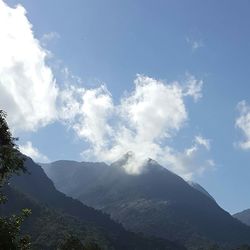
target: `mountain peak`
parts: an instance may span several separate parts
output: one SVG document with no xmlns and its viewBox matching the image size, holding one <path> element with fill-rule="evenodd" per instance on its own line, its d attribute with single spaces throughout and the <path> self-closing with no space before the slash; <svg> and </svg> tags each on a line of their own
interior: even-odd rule
<svg viewBox="0 0 250 250">
<path fill-rule="evenodd" d="M 124 159 L 128 160 L 136 157 L 135 153 L 132 151 L 128 151 L 128 152 L 124 154 L 121 158 Z"/>
<path fill-rule="evenodd" d="M 158 166 L 161 167 L 159 163 L 151 158 L 145 158 L 140 155 L 135 154 L 133 151 L 128 151 L 127 153 L 123 155 L 120 159 L 111 164 L 113 166 L 122 168 L 129 174 L 136 174 L 134 175 L 140 174 L 146 170 L 147 170 L 152 167 Z"/>
<path fill-rule="evenodd" d="M 160 165 L 157 161 L 151 158 L 148 158 L 146 162 L 147 164 L 156 165 Z"/>
<path fill-rule="evenodd" d="M 159 163 L 155 160 L 149 157 L 147 159 L 146 157 L 144 158 L 135 154 L 133 151 L 128 151 L 128 152 L 124 154 L 121 158 L 114 162 L 114 163 L 119 162 L 119 163 L 123 162 L 125 163 L 129 161 L 133 160 L 137 162 L 143 162 L 145 165 L 150 164 L 155 164 L 159 165 Z"/>
<path fill-rule="evenodd" d="M 128 162 L 135 158 L 135 153 L 133 151 L 129 151 L 123 155 L 117 160 L 110 165 L 117 166 L 124 166 Z"/>
</svg>

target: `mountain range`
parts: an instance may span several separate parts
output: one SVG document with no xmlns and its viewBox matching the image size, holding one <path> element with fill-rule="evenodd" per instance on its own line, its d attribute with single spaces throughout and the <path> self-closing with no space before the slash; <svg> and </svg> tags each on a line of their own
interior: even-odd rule
<svg viewBox="0 0 250 250">
<path fill-rule="evenodd" d="M 48 176 L 54 183 L 56 188 L 67 195 L 75 198 L 90 206 L 109 214 L 111 218 L 120 223 L 128 230 L 143 233 L 148 236 L 153 236 L 158 237 L 172 241 L 177 241 L 191 249 L 206 249 L 205 246 L 217 243 L 223 246 L 227 249 L 231 246 L 246 243 L 250 244 L 250 228 L 233 217 L 219 206 L 216 202 L 201 186 L 188 183 L 180 177 L 160 165 L 155 161 L 151 159 L 147 161 L 141 174 L 128 174 L 124 167 L 130 155 L 126 155 L 118 161 L 110 165 L 103 163 L 82 162 L 68 161 L 58 161 L 48 164 L 43 164 L 42 166 Z"/>
<path fill-rule="evenodd" d="M 79 201 L 67 196 L 56 189 L 53 183 L 46 175 L 41 167 L 35 163 L 30 158 L 26 158 L 25 165 L 29 173 L 18 176 L 14 176 L 4 190 L 8 198 L 8 202 L 1 207 L 0 211 L 2 215 L 8 215 L 19 212 L 22 208 L 31 208 L 32 214 L 25 222 L 22 228 L 22 234 L 28 233 L 31 237 L 32 241 L 32 249 L 61 249 L 57 247 L 65 235 L 72 234 L 77 235 L 79 239 L 85 242 L 90 241 L 97 243 L 103 249 L 158 249 L 170 249 L 183 250 L 185 248 L 176 243 L 163 239 L 159 239 L 155 237 L 148 237 L 130 232 L 124 229 L 122 225 L 112 220 L 108 215 L 94 209 L 83 204 Z"/>
</svg>

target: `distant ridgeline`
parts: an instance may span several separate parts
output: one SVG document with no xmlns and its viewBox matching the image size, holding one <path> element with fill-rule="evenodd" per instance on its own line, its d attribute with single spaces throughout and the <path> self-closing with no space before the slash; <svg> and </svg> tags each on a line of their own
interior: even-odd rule
<svg viewBox="0 0 250 250">
<path fill-rule="evenodd" d="M 243 223 L 244 223 L 249 226 L 250 226 L 250 209 L 246 209 L 248 210 L 245 210 L 241 212 L 234 214 L 233 216 L 239 220 Z"/>
<path fill-rule="evenodd" d="M 212 249 L 213 244 L 219 244 L 221 248 L 228 249 L 237 245 L 246 244 L 250 244 L 250 227 L 242 223 L 220 207 L 216 202 L 201 186 L 193 183 L 189 184 L 180 177 L 164 168 L 156 162 L 152 160 L 148 160 L 143 172 L 137 175 L 131 175 L 126 172 L 123 165 L 127 163 L 123 159 L 110 165 L 103 163 L 80 162 L 70 161 L 59 161 L 48 164 L 42 164 L 42 166 L 48 176 L 54 183 L 56 188 L 66 194 L 81 201 L 85 204 L 100 210 L 111 215 L 112 219 L 123 224 L 126 229 L 135 232 L 141 232 L 148 236 L 153 236 L 181 243 L 189 249 Z"/>
</svg>

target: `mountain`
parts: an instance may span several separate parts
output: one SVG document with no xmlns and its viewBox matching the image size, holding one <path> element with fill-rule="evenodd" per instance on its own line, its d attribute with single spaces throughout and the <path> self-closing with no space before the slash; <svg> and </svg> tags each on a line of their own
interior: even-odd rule
<svg viewBox="0 0 250 250">
<path fill-rule="evenodd" d="M 189 181 L 188 180 L 188 184 L 189 184 L 194 188 L 202 193 L 206 195 L 210 198 L 214 200 L 214 198 L 209 194 L 207 190 L 206 190 L 199 184 L 195 182 Z"/>
<path fill-rule="evenodd" d="M 234 214 L 233 216 L 239 220 L 243 223 L 244 223 L 249 226 L 250 226 L 250 209 L 246 209 L 248 210 L 245 210 L 241 212 Z"/>
<path fill-rule="evenodd" d="M 44 170 L 53 181 L 58 189 L 64 192 L 68 195 L 78 199 L 88 205 L 101 210 L 110 214 L 112 218 L 124 225 L 126 229 L 171 240 L 177 240 L 187 245 L 198 245 L 210 242 L 217 242 L 221 244 L 241 244 L 250 242 L 250 228 L 234 218 L 228 213 L 218 206 L 218 204 L 206 194 L 192 187 L 180 177 L 161 166 L 156 162 L 152 160 L 148 160 L 143 172 L 138 175 L 131 175 L 126 172 L 123 166 L 126 164 L 126 157 L 110 165 L 102 163 L 79 162 L 69 161 L 59 161 L 43 165 Z"/>
<path fill-rule="evenodd" d="M 61 239 L 63 235 L 69 231 L 75 233 L 80 237 L 87 238 L 93 238 L 101 245 L 103 249 L 178 249 L 182 250 L 184 247 L 170 241 L 144 236 L 129 232 L 123 228 L 120 224 L 111 220 L 109 216 L 90 207 L 86 206 L 79 201 L 69 197 L 57 190 L 52 182 L 46 175 L 41 167 L 33 162 L 31 158 L 27 158 L 25 162 L 29 174 L 24 174 L 20 176 L 15 176 L 10 180 L 10 184 L 7 188 L 9 201 L 2 207 L 1 212 L 5 209 L 5 213 L 10 213 L 18 211 L 22 208 L 26 207 L 32 209 L 32 216 L 24 227 L 24 232 L 31 234 L 33 242 L 39 245 L 38 249 L 54 249 L 55 240 Z M 52 246 L 46 243 L 51 242 Z"/>
<path fill-rule="evenodd" d="M 32 211 L 31 215 L 26 219 L 22 225 L 21 230 L 22 235 L 28 234 L 31 238 L 32 248 L 33 250 L 37 249 L 38 250 L 44 249 L 48 250 L 57 249 L 60 244 L 69 233 L 78 237 L 85 245 L 89 242 L 94 242 L 102 247 L 102 249 L 111 249 L 114 243 L 103 236 L 106 235 L 97 227 L 88 223 L 84 223 L 76 218 L 72 216 L 60 213 L 37 202 L 16 189 L 8 186 L 3 189 L 8 198 L 8 202 L 5 204 L 0 206 L 1 208 L 0 212 L 1 216 L 9 216 L 20 213 L 21 209 L 28 208 Z"/>
</svg>

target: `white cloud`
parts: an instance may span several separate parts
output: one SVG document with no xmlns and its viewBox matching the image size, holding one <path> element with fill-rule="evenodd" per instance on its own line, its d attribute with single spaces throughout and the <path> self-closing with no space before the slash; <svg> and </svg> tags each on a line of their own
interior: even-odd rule
<svg viewBox="0 0 250 250">
<path fill-rule="evenodd" d="M 177 83 L 165 84 L 162 82 L 146 76 L 138 75 L 135 81 L 135 91 L 122 98 L 120 105 L 114 106 L 110 100 L 110 96 L 107 92 L 102 98 L 107 101 L 97 107 L 101 109 L 96 113 L 95 107 L 88 106 L 88 115 L 91 119 L 92 126 L 88 126 L 84 134 L 78 131 L 79 135 L 83 136 L 92 143 L 92 150 L 88 150 L 86 155 L 97 157 L 101 160 L 109 161 L 110 162 L 116 160 L 128 151 L 133 151 L 137 157 L 143 160 L 149 157 L 155 158 L 160 150 L 160 142 L 165 139 L 171 136 L 182 127 L 187 119 L 187 114 L 183 99 L 183 92 L 181 86 Z M 107 123 L 108 111 L 110 116 L 112 111 L 116 122 L 111 125 Z M 86 128 L 86 119 L 82 121 Z M 92 124 L 98 124 L 98 129 L 94 126 Z M 105 133 L 107 140 L 103 140 Z M 102 132 L 100 137 L 99 133 L 100 129 Z"/>
<path fill-rule="evenodd" d="M 185 97 L 190 96 L 197 100 L 197 96 L 201 96 L 201 90 L 202 84 L 192 76 L 188 76 L 187 80 L 185 84 L 181 84 L 177 82 L 168 83 L 145 76 L 138 74 L 134 82 L 136 88 L 131 93 L 127 93 L 121 100 L 120 104 L 116 105 L 113 104 L 111 95 L 105 88 L 91 89 L 88 90 L 71 87 L 65 92 L 64 99 L 65 114 L 75 114 L 69 118 L 71 126 L 75 130 L 79 137 L 83 138 L 90 143 L 90 148 L 82 153 L 84 159 L 112 162 L 118 159 L 124 154 L 130 151 L 134 152 L 133 159 L 126 164 L 126 169 L 131 173 L 139 173 L 143 167 L 144 161 L 149 158 L 155 159 L 165 166 L 169 166 L 173 171 L 187 178 L 191 178 L 197 172 L 201 173 L 210 164 L 206 163 L 201 164 L 205 151 L 209 151 L 210 145 L 209 140 L 205 139 L 201 136 L 196 136 L 193 146 L 182 153 L 176 151 L 170 147 L 166 146 L 169 139 L 174 137 L 187 121 L 188 115 L 185 104 Z M 193 91 L 188 91 L 191 84 Z"/>
<path fill-rule="evenodd" d="M 60 38 L 60 37 L 59 33 L 55 32 L 50 32 L 43 34 L 43 35 L 41 39 L 41 43 L 45 45 L 50 42 L 54 40 L 56 40 Z"/>
<path fill-rule="evenodd" d="M 204 146 L 207 150 L 210 150 L 210 140 L 206 139 L 199 135 L 200 136 L 196 136 L 195 138 L 195 142 L 200 145 Z"/>
<path fill-rule="evenodd" d="M 208 151 L 210 150 L 210 144 L 209 140 L 204 138 L 200 136 L 196 136 L 194 142 L 194 143 L 191 147 L 187 148 L 182 152 L 177 152 L 173 149 L 169 149 L 166 153 L 166 159 L 165 164 L 176 173 L 180 175 L 187 180 L 191 180 L 197 175 L 201 175 L 205 171 L 209 169 L 213 169 L 216 165 L 212 159 L 207 159 L 208 155 Z"/>
<path fill-rule="evenodd" d="M 166 84 L 162 82 L 146 76 L 138 75 L 135 81 L 135 91 L 123 99 L 120 105 L 122 117 L 127 120 L 131 128 L 135 130 L 138 137 L 144 138 L 144 140 L 152 140 L 170 136 L 172 132 L 179 130 L 187 118 L 187 114 L 183 100 L 183 96 L 182 89 L 178 83 Z"/>
<path fill-rule="evenodd" d="M 81 79 L 73 75 L 67 68 L 63 68 L 64 80 L 64 86 L 58 87 L 54 79 L 51 68 L 46 64 L 46 57 L 50 54 L 34 36 L 31 25 L 26 16 L 25 9 L 20 5 L 15 8 L 10 8 L 0 0 L 0 107 L 8 113 L 8 121 L 12 130 L 18 130 L 33 131 L 54 121 L 58 121 L 73 129 L 79 137 L 85 140 L 89 145 L 89 149 L 83 152 L 83 156 L 90 159 L 111 162 L 116 160 L 129 151 L 133 151 L 135 154 L 132 161 L 125 166 L 130 173 L 137 173 L 141 171 L 145 159 L 150 158 L 154 159 L 186 178 L 192 178 L 195 174 L 200 173 L 213 164 L 211 160 L 205 160 L 205 153 L 210 147 L 209 141 L 197 135 L 193 145 L 182 152 L 179 152 L 168 146 L 169 140 L 175 137 L 188 120 L 188 114 L 185 102 L 187 97 L 191 97 L 196 101 L 202 97 L 202 90 L 203 82 L 188 74 L 185 83 L 173 82 L 168 83 L 143 75 L 137 75 L 134 82 L 135 86 L 134 91 L 126 94 L 116 106 L 113 101 L 112 96 L 104 85 L 91 89 L 83 88 Z M 47 161 L 46 157 L 33 147 L 31 141 L 19 147 L 22 151 L 39 161 Z M 44 36 L 44 40 L 54 39 L 58 35 L 52 32 Z"/>
<path fill-rule="evenodd" d="M 4 110 L 8 113 L 8 121 L 12 129 L 17 130 L 35 130 L 39 127 L 44 126 L 52 121 L 56 118 L 56 101 L 58 90 L 55 83 L 51 69 L 46 64 L 46 51 L 41 47 L 39 41 L 34 36 L 31 25 L 27 18 L 25 9 L 19 5 L 15 8 L 10 8 L 2 1 L 0 1 L 0 56 L 0 108 Z"/>
<path fill-rule="evenodd" d="M 76 116 L 80 114 L 82 112 L 80 112 L 82 104 L 83 101 L 82 96 L 85 92 L 85 88 L 78 88 L 72 85 L 69 85 L 64 89 L 60 91 L 59 96 L 59 104 L 58 115 L 61 120 L 71 124 L 71 121 L 75 123 Z"/>
<path fill-rule="evenodd" d="M 187 74 L 187 85 L 185 95 L 190 96 L 192 96 L 195 101 L 197 101 L 202 97 L 202 93 L 203 81 L 201 80 L 197 80 L 193 75 Z"/>
<path fill-rule="evenodd" d="M 48 162 L 49 161 L 48 157 L 44 155 L 40 152 L 39 151 L 36 147 L 33 146 L 31 141 L 27 141 L 27 143 L 19 146 L 20 151 L 24 154 L 32 158 L 34 161 L 44 163 L 44 162 Z"/>
<path fill-rule="evenodd" d="M 204 44 L 202 40 L 195 40 L 189 37 L 186 37 L 186 41 L 191 47 L 192 51 L 194 51 L 200 48 L 204 47 Z"/>
<path fill-rule="evenodd" d="M 98 148 L 106 146 L 106 137 L 112 133 L 112 129 L 108 124 L 108 119 L 110 115 L 113 111 L 113 106 L 112 99 L 110 94 L 104 86 L 98 87 L 100 88 L 86 90 L 82 95 L 82 104 L 79 111 L 80 116 L 76 123 L 75 123 L 73 127 L 79 136 L 86 139 Z"/>
<path fill-rule="evenodd" d="M 244 140 L 240 142 L 239 141 L 239 146 L 243 149 L 245 150 L 249 150 L 250 148 L 250 106 L 245 102 L 247 101 L 242 101 L 238 103 L 237 107 L 239 111 L 239 116 L 236 120 L 235 125 L 238 129 L 240 129 L 244 137 Z"/>
</svg>

